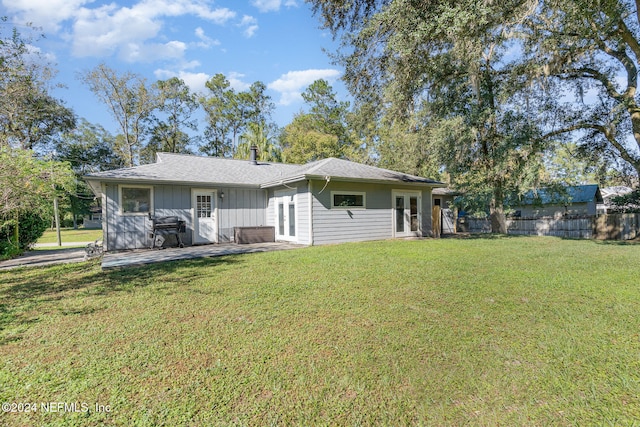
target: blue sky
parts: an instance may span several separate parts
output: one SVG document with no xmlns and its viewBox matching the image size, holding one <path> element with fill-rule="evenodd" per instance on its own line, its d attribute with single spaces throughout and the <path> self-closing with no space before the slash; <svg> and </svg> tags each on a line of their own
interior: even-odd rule
<svg viewBox="0 0 640 427">
<path fill-rule="evenodd" d="M 203 91 L 205 82 L 214 74 L 224 73 L 237 91 L 247 89 L 252 82 L 261 81 L 267 85 L 269 94 L 276 105 L 274 120 L 281 126 L 288 124 L 304 105 L 299 94 L 316 79 L 323 78 L 329 81 L 343 101 L 349 98 L 339 79 L 342 72 L 322 49 L 334 52 L 336 45 L 328 31 L 320 29 L 320 22 L 303 0 L 141 0 L 137 1 L 67 0 L 0 0 L 0 16 L 8 16 L 10 25 L 16 25 L 22 33 L 26 31 L 25 23 L 29 22 L 41 28 L 46 38 L 35 43 L 35 48 L 48 57 L 58 72 L 55 81 L 66 85 L 65 89 L 56 89 L 54 94 L 75 111 L 77 115 L 102 126 L 116 134 L 118 130 L 105 105 L 99 103 L 90 91 L 80 82 L 78 75 L 103 62 L 120 72 L 131 71 L 146 77 L 149 82 L 179 76 L 195 91 Z"/>
</svg>

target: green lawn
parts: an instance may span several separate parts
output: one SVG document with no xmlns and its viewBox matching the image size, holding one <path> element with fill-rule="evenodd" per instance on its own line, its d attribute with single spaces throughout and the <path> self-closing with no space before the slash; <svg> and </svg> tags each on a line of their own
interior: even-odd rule
<svg viewBox="0 0 640 427">
<path fill-rule="evenodd" d="M 80 243 L 91 242 L 102 238 L 102 229 L 79 229 L 65 228 L 61 230 L 61 241 L 64 243 L 73 243 L 78 242 Z M 57 243 L 57 234 L 55 230 L 48 229 L 36 243 L 40 244 L 45 243 Z"/>
<path fill-rule="evenodd" d="M 90 425 L 167 426 L 252 425 L 640 425 L 640 246 L 549 238 L 505 237 L 456 240 L 391 241 L 340 245 L 181 262 L 102 273 L 97 263 L 0 272 L 0 402 L 35 402 L 38 412 L 0 414 L 0 425 Z M 77 412 L 43 413 L 43 402 L 75 403 Z M 110 412 L 95 412 L 95 405 L 109 405 Z"/>
</svg>

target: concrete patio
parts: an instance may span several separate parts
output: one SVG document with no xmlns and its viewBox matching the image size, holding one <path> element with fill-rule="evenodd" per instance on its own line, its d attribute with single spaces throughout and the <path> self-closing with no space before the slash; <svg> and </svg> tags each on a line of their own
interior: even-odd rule
<svg viewBox="0 0 640 427">
<path fill-rule="evenodd" d="M 217 244 L 194 246 L 182 248 L 152 249 L 142 249 L 130 251 L 108 252 L 104 254 L 102 262 L 102 269 L 106 270 L 171 261 L 223 256 L 228 255 L 295 249 L 306 247 L 306 246 L 280 242 L 270 243 L 240 244 Z"/>
</svg>

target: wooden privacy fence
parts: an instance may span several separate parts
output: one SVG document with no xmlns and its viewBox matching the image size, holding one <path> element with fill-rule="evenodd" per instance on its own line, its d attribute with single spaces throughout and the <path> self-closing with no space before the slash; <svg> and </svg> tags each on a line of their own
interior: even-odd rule
<svg viewBox="0 0 640 427">
<path fill-rule="evenodd" d="M 507 225 L 508 234 L 522 235 L 554 236 L 558 237 L 583 239 L 620 240 L 630 240 L 640 237 L 640 213 L 633 214 L 613 214 L 593 216 L 555 218 L 507 218 Z M 487 233 L 491 232 L 490 220 L 483 218 L 465 218 L 458 224 L 458 230 L 474 233 Z"/>
</svg>

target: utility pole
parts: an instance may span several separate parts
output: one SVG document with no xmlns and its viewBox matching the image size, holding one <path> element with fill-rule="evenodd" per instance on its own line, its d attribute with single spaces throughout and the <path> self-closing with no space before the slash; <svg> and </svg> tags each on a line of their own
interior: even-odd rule
<svg viewBox="0 0 640 427">
<path fill-rule="evenodd" d="M 59 216 L 58 203 L 58 199 L 57 195 L 54 195 L 54 213 L 56 229 L 57 239 L 57 244 L 60 248 L 62 246 L 61 237 L 60 223 Z"/>
<path fill-rule="evenodd" d="M 55 188 L 55 183 L 53 183 L 54 197 L 54 214 L 56 230 L 57 240 L 57 246 L 60 247 L 62 246 L 61 237 L 60 223 L 59 214 L 58 203 L 58 199 Z M 55 153 L 51 153 L 51 159 L 52 161 Z M 52 164 L 52 179 L 54 170 Z M 51 180 L 56 182 L 53 179 Z"/>
</svg>

